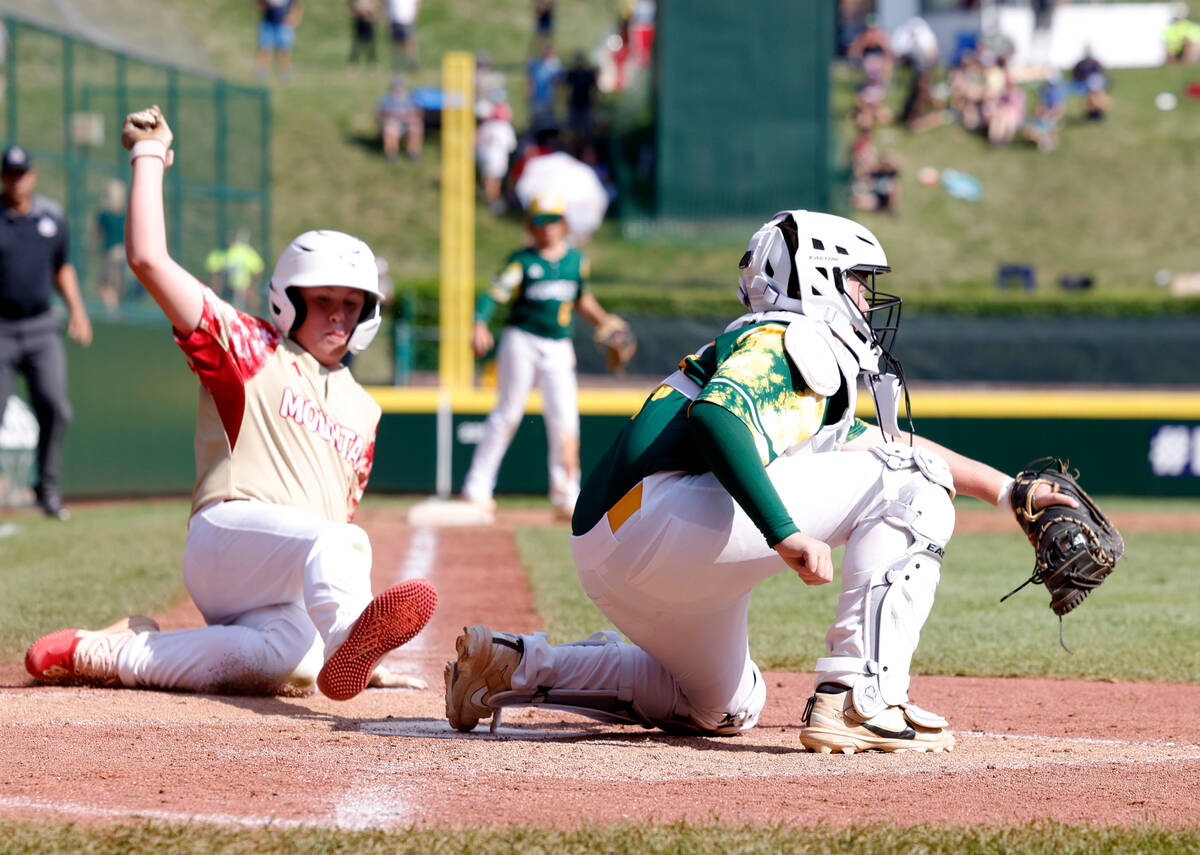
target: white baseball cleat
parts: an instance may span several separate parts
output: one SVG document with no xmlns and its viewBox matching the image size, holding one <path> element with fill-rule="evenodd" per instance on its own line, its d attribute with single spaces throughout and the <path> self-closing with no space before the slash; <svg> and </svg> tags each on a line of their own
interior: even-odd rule
<svg viewBox="0 0 1200 855">
<path fill-rule="evenodd" d="M 523 640 L 518 636 L 510 633 L 494 632 L 485 626 L 476 625 L 465 628 L 456 641 L 457 659 L 446 663 L 444 674 L 446 693 L 446 715 L 452 727 L 463 732 L 471 731 L 481 719 L 490 718 L 496 709 L 489 706 L 487 701 L 495 694 L 511 690 L 512 677 L 523 656 Z"/>
<path fill-rule="evenodd" d="M 804 717 L 805 727 L 801 730 L 800 739 L 805 748 L 815 752 L 852 754 L 858 751 L 877 750 L 887 752 L 941 752 L 954 750 L 955 740 L 944 719 L 914 706 L 891 706 L 869 719 L 863 720 L 854 709 L 849 688 L 826 684 L 819 687 L 808 703 Z"/>
<path fill-rule="evenodd" d="M 47 634 L 33 643 L 27 651 L 25 659 L 26 670 L 35 678 L 47 682 L 69 683 L 73 682 L 105 686 L 118 686 L 117 658 L 124 646 L 138 633 L 160 630 L 158 624 L 152 618 L 141 616 L 130 616 L 100 630 L 63 629 Z"/>
</svg>

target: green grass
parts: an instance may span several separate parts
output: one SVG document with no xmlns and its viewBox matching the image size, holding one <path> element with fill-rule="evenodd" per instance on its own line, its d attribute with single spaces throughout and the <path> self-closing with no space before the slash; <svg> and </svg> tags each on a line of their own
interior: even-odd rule
<svg viewBox="0 0 1200 855">
<path fill-rule="evenodd" d="M 529 828 L 501 830 L 428 830 L 348 832 L 312 829 L 229 829 L 211 826 L 152 823 L 123 827 L 93 827 L 1 822 L 0 855 L 20 853 L 114 855 L 133 851 L 180 855 L 218 851 L 230 855 L 306 852 L 335 853 L 467 853 L 477 855 L 496 853 L 610 853 L 614 855 L 727 852 L 749 855 L 851 853 L 907 854 L 912 853 L 975 853 L 979 855 L 1090 855 L 1104 853 L 1194 853 L 1200 850 L 1200 832 L 1143 825 L 1130 828 L 1081 826 L 1049 822 L 993 827 L 959 827 L 867 825 L 845 829 L 742 825 L 728 826 L 691 824 L 591 826 L 572 831 Z"/>
<path fill-rule="evenodd" d="M 958 534 L 950 543 L 934 609 L 925 627 L 913 667 L 916 674 L 1008 676 L 1186 682 L 1200 681 L 1200 585 L 1193 570 L 1200 562 L 1200 534 L 1127 534 L 1127 555 L 1110 578 L 1064 621 L 1064 636 L 1074 656 L 1059 647 L 1057 619 L 1048 608 L 1049 598 L 1044 587 L 1031 585 L 1003 604 L 998 600 L 1028 577 L 1034 560 L 1030 546 L 1015 531 L 1010 534 Z M 756 586 L 750 612 L 750 646 L 757 663 L 768 669 L 811 670 L 815 659 L 824 654 L 824 634 L 836 611 L 837 585 L 806 587 L 792 573 L 784 572 Z M 580 590 L 562 529 L 530 528 L 517 531 L 517 543 L 523 563 L 529 570 L 537 608 L 554 642 L 575 640 L 612 626 Z M 1164 509 L 1172 506 L 1162 501 L 1121 500 L 1117 505 L 1126 509 Z"/>
<path fill-rule="evenodd" d="M 77 508 L 68 524 L 30 514 L 3 518 L 0 523 L 15 526 L 18 531 L 0 540 L 0 656 L 12 659 L 23 653 L 32 640 L 49 631 L 68 626 L 97 628 L 129 614 L 162 612 L 181 602 L 185 595 L 180 566 L 188 514 L 188 503 L 178 500 Z"/>
</svg>

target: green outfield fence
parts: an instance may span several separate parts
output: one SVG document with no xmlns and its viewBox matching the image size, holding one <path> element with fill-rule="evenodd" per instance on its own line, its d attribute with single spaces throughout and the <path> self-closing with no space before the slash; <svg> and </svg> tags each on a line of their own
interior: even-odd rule
<svg viewBox="0 0 1200 855">
<path fill-rule="evenodd" d="M 187 269 L 202 272 L 209 252 L 224 245 L 230 235 L 243 230 L 263 257 L 271 257 L 270 106 L 267 89 L 233 84 L 217 76 L 174 66 L 7 14 L 2 20 L 3 123 L 5 144 L 21 144 L 30 154 L 40 175 L 36 192 L 63 204 L 71 233 L 71 259 L 79 271 L 85 298 L 95 299 L 103 255 L 97 222 L 117 179 L 127 185 L 130 172 L 127 155 L 119 143 L 121 126 L 126 113 L 155 103 L 161 106 L 175 133 L 176 162 L 167 177 L 166 196 L 168 239 L 172 254 Z M 135 310 L 140 288 L 126 271 L 126 302 Z"/>
</svg>

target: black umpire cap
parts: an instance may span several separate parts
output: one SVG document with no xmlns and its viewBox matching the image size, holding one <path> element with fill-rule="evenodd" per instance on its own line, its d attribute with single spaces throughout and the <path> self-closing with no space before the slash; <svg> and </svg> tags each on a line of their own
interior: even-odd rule
<svg viewBox="0 0 1200 855">
<path fill-rule="evenodd" d="M 23 174 L 32 168 L 32 160 L 26 150 L 16 144 L 7 148 L 4 152 L 2 162 L 0 166 L 0 172 L 12 174 Z"/>
</svg>

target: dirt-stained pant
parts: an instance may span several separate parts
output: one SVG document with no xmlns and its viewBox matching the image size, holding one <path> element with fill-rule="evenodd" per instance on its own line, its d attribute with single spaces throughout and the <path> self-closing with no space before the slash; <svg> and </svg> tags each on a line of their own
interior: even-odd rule
<svg viewBox="0 0 1200 855">
<path fill-rule="evenodd" d="M 124 686 L 253 694 L 274 691 L 288 684 L 301 687 L 313 682 L 326 657 L 343 642 L 372 596 L 370 577 L 372 554 L 367 534 L 356 525 L 326 521 L 294 508 L 251 501 L 229 501 L 208 506 L 191 516 L 182 566 L 185 584 L 208 627 L 138 634 L 124 646 L 118 658 L 118 673 Z"/>
</svg>

